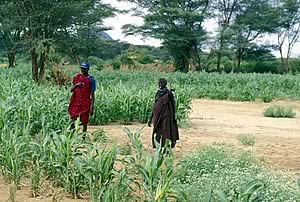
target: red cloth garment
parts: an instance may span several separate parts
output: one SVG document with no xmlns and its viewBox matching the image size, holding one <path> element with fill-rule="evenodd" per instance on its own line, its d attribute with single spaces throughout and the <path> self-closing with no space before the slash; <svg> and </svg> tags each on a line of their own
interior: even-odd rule
<svg viewBox="0 0 300 202">
<path fill-rule="evenodd" d="M 70 99 L 70 103 L 68 109 L 69 114 L 71 118 L 71 119 L 75 119 L 80 116 L 81 117 L 85 117 L 80 119 L 84 124 L 84 122 L 88 122 L 88 116 L 85 115 L 90 113 L 91 99 L 90 95 L 91 93 L 90 82 L 88 78 L 82 74 L 78 74 L 73 77 L 73 86 L 77 83 L 82 82 L 83 86 L 75 88 Z"/>
</svg>

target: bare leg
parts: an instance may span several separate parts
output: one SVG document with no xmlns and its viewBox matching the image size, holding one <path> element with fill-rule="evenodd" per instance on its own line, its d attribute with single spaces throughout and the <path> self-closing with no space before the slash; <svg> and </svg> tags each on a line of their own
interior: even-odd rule
<svg viewBox="0 0 300 202">
<path fill-rule="evenodd" d="M 71 121 L 70 128 L 72 130 L 76 129 L 75 128 L 75 125 L 76 119 L 72 119 Z"/>
<path fill-rule="evenodd" d="M 83 123 L 83 131 L 84 135 L 83 133 L 83 138 L 85 141 L 86 137 L 87 127 L 87 123 Z"/>
<path fill-rule="evenodd" d="M 83 132 L 87 132 L 87 123 L 83 123 Z"/>
</svg>

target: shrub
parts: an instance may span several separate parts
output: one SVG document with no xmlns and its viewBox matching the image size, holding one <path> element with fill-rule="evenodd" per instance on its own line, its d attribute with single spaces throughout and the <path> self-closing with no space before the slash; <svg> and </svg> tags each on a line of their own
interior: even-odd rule
<svg viewBox="0 0 300 202">
<path fill-rule="evenodd" d="M 242 145 L 247 146 L 254 146 L 254 145 L 256 142 L 255 136 L 251 134 L 239 134 L 237 137 L 238 140 Z"/>
<path fill-rule="evenodd" d="M 265 117 L 283 118 L 293 118 L 297 115 L 296 114 L 291 106 L 287 106 L 273 105 L 275 106 L 271 106 L 265 109 L 263 113 Z"/>
<path fill-rule="evenodd" d="M 103 70 L 105 66 L 105 62 L 101 59 L 97 57 L 93 56 L 90 56 L 88 59 L 88 60 L 92 66 L 96 66 L 95 70 L 96 69 L 99 71 Z"/>
<path fill-rule="evenodd" d="M 63 69 L 60 65 L 54 65 L 51 69 L 49 73 L 46 75 L 46 79 L 53 82 L 57 85 L 61 86 L 65 85 L 69 85 L 71 83 L 71 79 Z"/>
<path fill-rule="evenodd" d="M 113 70 L 120 70 L 121 64 L 120 60 L 118 59 L 114 59 L 116 60 L 113 60 L 112 64 Z"/>
</svg>

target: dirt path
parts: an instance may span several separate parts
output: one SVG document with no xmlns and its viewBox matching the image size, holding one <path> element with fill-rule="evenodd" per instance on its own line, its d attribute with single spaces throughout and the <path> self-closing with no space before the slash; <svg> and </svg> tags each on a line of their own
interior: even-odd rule
<svg viewBox="0 0 300 202">
<path fill-rule="evenodd" d="M 181 139 L 178 143 L 175 150 L 175 154 L 179 157 L 206 145 L 214 143 L 223 143 L 241 147 L 236 137 L 239 134 L 253 134 L 256 138 L 256 142 L 254 149 L 258 157 L 261 157 L 265 164 L 271 168 L 296 172 L 300 172 L 300 102 L 279 101 L 268 104 L 257 102 L 234 102 L 224 101 L 202 100 L 194 100 L 192 108 L 193 110 L 190 115 L 189 127 L 180 129 Z M 104 129 L 111 140 L 122 144 L 126 144 L 127 138 L 121 127 L 127 127 L 133 130 L 143 127 L 141 139 L 145 146 L 151 148 L 151 140 L 150 135 L 152 129 L 140 124 L 135 124 L 129 126 L 109 125 L 111 126 L 90 127 L 90 130 L 96 130 L 100 128 Z M 265 118 L 262 114 L 264 108 L 275 103 L 285 105 L 293 105 L 296 109 L 297 117 L 293 119 L 279 118 L 281 119 L 269 118 Z"/>
<path fill-rule="evenodd" d="M 223 101 L 201 100 L 195 100 L 194 99 L 188 127 L 180 129 L 181 139 L 176 146 L 175 153 L 178 159 L 182 156 L 198 149 L 204 146 L 215 143 L 224 143 L 239 148 L 243 148 L 235 137 L 239 134 L 246 133 L 255 135 L 256 139 L 256 143 L 253 148 L 257 156 L 261 157 L 266 166 L 275 169 L 300 173 L 300 102 L 296 102 L 280 101 L 275 103 L 287 105 L 293 105 L 296 107 L 297 117 L 293 119 L 281 119 L 267 118 L 262 115 L 263 109 L 271 104 L 267 104 L 256 102 L 235 102 Z M 141 135 L 141 139 L 145 147 L 151 148 L 151 130 L 153 129 L 141 124 L 134 124 L 129 126 L 112 125 L 106 126 L 90 126 L 88 130 L 93 131 L 102 129 L 106 132 L 110 142 L 117 142 L 122 148 L 128 141 L 126 134 L 122 131 L 122 127 L 127 127 L 133 130 L 144 127 Z M 18 191 L 17 200 L 23 202 L 52 201 L 51 197 L 36 199 L 30 198 L 30 187 L 27 186 Z M 8 201 L 8 186 L 4 183 L 0 183 L 0 202 Z M 73 200 L 64 198 L 63 202 L 80 202 L 85 200 Z"/>
</svg>

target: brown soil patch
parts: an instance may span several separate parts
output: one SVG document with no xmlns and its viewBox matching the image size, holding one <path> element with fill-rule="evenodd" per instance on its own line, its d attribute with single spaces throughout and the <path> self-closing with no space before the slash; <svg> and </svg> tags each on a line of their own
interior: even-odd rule
<svg viewBox="0 0 300 202">
<path fill-rule="evenodd" d="M 180 129 L 180 135 L 181 139 L 176 146 L 175 153 L 177 159 L 204 146 L 216 143 L 224 143 L 239 149 L 250 147 L 242 146 L 236 138 L 237 135 L 246 133 L 253 134 L 256 138 L 256 143 L 252 149 L 263 161 L 266 166 L 273 169 L 296 173 L 300 174 L 300 102 L 293 101 L 279 101 L 268 104 L 257 102 L 237 102 L 223 101 L 201 100 L 195 100 L 194 99 L 188 127 Z M 100 129 L 104 129 L 109 139 L 108 142 L 117 142 L 119 146 L 124 146 L 128 141 L 126 134 L 122 131 L 122 127 L 127 127 L 133 130 L 144 127 L 141 136 L 141 140 L 145 147 L 150 149 L 152 147 L 151 142 L 151 134 L 152 128 L 147 127 L 143 124 L 135 124 L 127 126 L 122 125 L 97 126 L 90 126 L 88 130 L 93 131 Z M 292 105 L 296 108 L 297 117 L 293 119 L 283 119 L 267 118 L 262 115 L 263 109 L 268 106 L 277 103 L 275 104 Z M 30 187 L 23 187 L 17 193 L 17 200 L 21 202 L 52 201 L 51 197 L 35 199 L 30 197 Z M 8 198 L 8 186 L 4 183 L 0 183 L 0 202 L 5 202 Z M 64 197 L 63 202 L 80 202 L 85 200 L 72 200 Z"/>
<path fill-rule="evenodd" d="M 7 64 L 0 64 L 0 68 L 6 68 L 7 66 Z"/>
<path fill-rule="evenodd" d="M 242 148 L 249 148 L 246 146 L 241 146 L 236 136 L 240 134 L 253 134 L 256 138 L 256 143 L 253 148 L 257 156 L 261 158 L 266 165 L 271 168 L 295 172 L 300 172 L 300 102 L 294 101 L 277 101 L 269 104 L 258 102 L 236 102 L 224 101 L 202 100 L 195 100 L 194 99 L 188 127 L 180 129 L 180 140 L 176 146 L 174 154 L 178 157 L 187 154 L 209 144 L 216 143 L 223 143 Z M 126 144 L 128 140 L 126 134 L 122 131 L 122 127 L 127 127 L 133 130 L 144 127 L 141 136 L 141 140 L 145 147 L 151 148 L 151 133 L 152 129 L 140 124 L 125 126 L 114 125 L 106 126 L 91 126 L 89 130 L 96 130 L 100 128 L 104 129 L 111 140 L 121 144 Z M 272 104 L 291 105 L 295 106 L 297 117 L 292 119 L 284 118 L 270 118 L 264 117 L 262 113 L 264 108 Z"/>
</svg>

